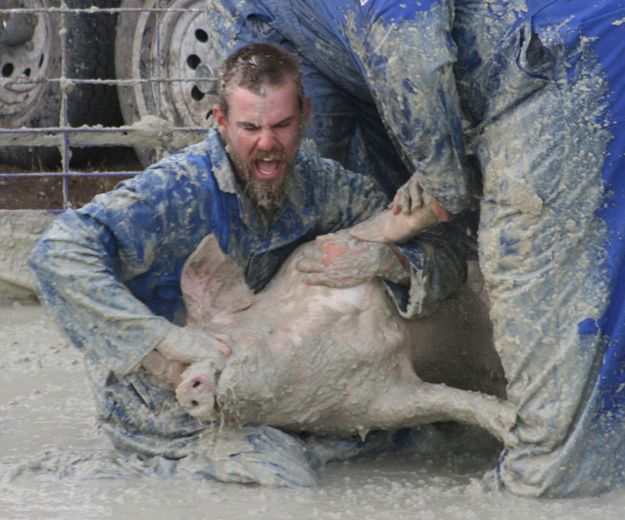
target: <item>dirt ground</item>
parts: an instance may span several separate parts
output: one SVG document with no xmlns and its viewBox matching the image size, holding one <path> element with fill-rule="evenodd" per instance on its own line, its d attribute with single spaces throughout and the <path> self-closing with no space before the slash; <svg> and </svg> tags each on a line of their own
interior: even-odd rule
<svg viewBox="0 0 625 520">
<path fill-rule="evenodd" d="M 57 210 L 63 209 L 63 178 L 57 174 L 63 170 L 59 168 L 55 171 L 47 170 L 43 168 L 27 170 L 6 164 L 0 164 L 0 173 L 17 173 L 46 172 L 50 174 L 44 177 L 0 178 L 0 209 L 34 209 Z M 79 207 L 90 201 L 96 194 L 108 191 L 128 176 L 112 176 L 102 177 L 70 177 L 68 185 L 68 200 L 72 207 Z M 131 151 L 117 151 L 108 159 L 101 159 L 96 163 L 82 166 L 75 171 L 86 172 L 103 172 L 110 173 L 120 171 L 142 171 L 142 166 Z"/>
</svg>

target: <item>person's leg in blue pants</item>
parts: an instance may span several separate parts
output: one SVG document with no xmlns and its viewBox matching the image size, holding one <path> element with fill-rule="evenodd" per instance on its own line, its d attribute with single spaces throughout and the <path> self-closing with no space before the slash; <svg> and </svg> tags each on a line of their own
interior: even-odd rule
<svg viewBox="0 0 625 520">
<path fill-rule="evenodd" d="M 517 434 L 520 444 L 503 453 L 498 470 L 498 482 L 515 493 L 526 495 L 569 496 L 600 493 L 625 482 L 625 272 L 625 59 L 625 10 L 616 2 L 573 2 L 528 2 L 527 14 L 499 45 L 497 80 L 487 94 L 490 102 L 481 122 L 482 130 L 474 144 L 485 179 L 480 228 L 480 258 L 492 306 L 495 341 L 508 381 L 508 397 L 518 408 Z"/>
</svg>

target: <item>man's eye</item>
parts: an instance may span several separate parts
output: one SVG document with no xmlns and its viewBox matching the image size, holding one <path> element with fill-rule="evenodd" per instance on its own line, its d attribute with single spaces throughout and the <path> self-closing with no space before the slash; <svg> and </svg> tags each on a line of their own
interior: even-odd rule
<svg viewBox="0 0 625 520">
<path fill-rule="evenodd" d="M 244 130 L 249 131 L 253 131 L 258 130 L 259 127 L 255 125 L 251 124 L 242 123 L 238 126 Z"/>
</svg>

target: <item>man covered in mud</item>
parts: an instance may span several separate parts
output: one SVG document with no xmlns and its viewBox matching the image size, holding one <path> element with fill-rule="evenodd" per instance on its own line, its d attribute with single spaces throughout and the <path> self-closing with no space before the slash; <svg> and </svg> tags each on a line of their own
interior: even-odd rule
<svg viewBox="0 0 625 520">
<path fill-rule="evenodd" d="M 317 116 L 309 129 L 321 152 L 349 164 L 365 157 L 369 170 L 390 196 L 414 171 L 413 182 L 401 192 L 406 207 L 422 187 L 456 217 L 480 200 L 479 254 L 490 300 L 495 340 L 508 380 L 508 397 L 518 409 L 518 447 L 503 452 L 495 474 L 499 485 L 521 495 L 563 496 L 596 494 L 625 483 L 625 391 L 625 322 L 623 315 L 625 292 L 625 120 L 625 8 L 620 0 L 503 0 L 492 2 L 473 0 L 433 0 L 394 2 L 383 0 L 290 0 L 207 0 L 213 44 L 229 49 L 247 41 L 272 41 L 295 49 L 301 59 L 307 92 L 312 96 Z M 481 182 L 473 181 L 478 169 Z"/>
<path fill-rule="evenodd" d="M 341 230 L 380 212 L 388 201 L 369 176 L 357 175 L 301 146 L 301 134 L 311 114 L 310 100 L 304 96 L 297 58 L 274 45 L 260 44 L 240 48 L 224 62 L 219 104 L 213 108 L 217 125 L 202 142 L 165 159 L 78 210 L 68 210 L 56 220 L 33 251 L 29 262 L 36 276 L 40 298 L 48 306 L 72 343 L 84 353 L 88 375 L 96 398 L 98 422 L 119 450 L 144 457 L 161 456 L 169 460 L 197 461 L 197 474 L 226 481 L 305 485 L 311 481 L 310 470 L 318 459 L 310 443 L 267 426 L 248 426 L 219 436 L 215 425 L 195 420 L 177 403 L 173 389 L 186 365 L 229 354 L 237 345 L 230 345 L 227 336 L 202 334 L 184 327 L 185 313 L 179 280 L 185 261 L 205 236 L 215 236 L 221 250 L 235 263 L 252 291 L 261 291 L 293 250 L 320 235 Z M 337 233 L 334 262 L 314 255 L 302 262 L 301 269 L 309 274 L 311 283 L 353 284 L 375 277 L 383 278 L 401 311 L 425 315 L 465 281 L 463 233 L 452 241 L 453 229 L 441 227 L 401 245 L 362 241 Z M 371 442 L 338 443 L 335 453 L 324 449 L 325 458 L 340 457 L 378 447 L 374 438 Z"/>
</svg>

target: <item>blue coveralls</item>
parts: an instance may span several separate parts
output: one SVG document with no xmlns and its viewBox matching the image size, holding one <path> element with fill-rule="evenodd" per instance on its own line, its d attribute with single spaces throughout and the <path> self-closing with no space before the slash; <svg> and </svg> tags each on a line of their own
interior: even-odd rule
<svg viewBox="0 0 625 520">
<path fill-rule="evenodd" d="M 271 224 L 264 224 L 236 181 L 217 130 L 210 130 L 206 140 L 162 161 L 76 211 L 67 210 L 53 224 L 32 252 L 29 262 L 37 278 L 38 293 L 74 345 L 84 353 L 87 373 L 96 399 L 98 422 L 118 449 L 130 455 L 171 460 L 168 464 L 151 463 L 147 466 L 162 473 L 180 469 L 205 478 L 272 485 L 312 485 L 314 467 L 325 460 L 397 448 L 397 440 L 376 433 L 365 441 L 301 438 L 269 427 L 249 425 L 241 429 L 227 430 L 194 419 L 177 403 L 173 390 L 137 367 L 173 326 L 185 324 L 185 310 L 179 283 L 183 264 L 205 235 L 214 234 L 222 250 L 240 267 L 250 288 L 260 291 L 294 249 L 319 235 L 346 228 L 379 212 L 388 201 L 370 178 L 347 171 L 336 162 L 323 159 L 313 150 L 301 149 L 287 178 L 285 202 Z M 464 282 L 465 275 L 464 245 L 449 227 L 421 235 L 418 240 L 399 246 L 411 265 L 411 288 L 386 283 L 402 313 L 427 312 Z M 418 435 L 401 436 L 401 444 L 418 442 Z"/>
<path fill-rule="evenodd" d="M 211 37 L 214 44 L 226 50 L 252 41 L 274 41 L 298 52 L 318 116 L 310 132 L 323 153 L 347 162 L 364 160 L 389 195 L 414 170 L 423 186 L 452 213 L 461 212 L 480 196 L 479 255 L 492 307 L 495 342 L 508 379 L 508 398 L 518 407 L 518 447 L 503 451 L 497 471 L 498 482 L 515 493 L 526 495 L 565 496 L 600 493 L 625 482 L 625 337 L 625 263 L 624 259 L 625 197 L 625 4 L 624 0 L 422 0 L 418 1 L 362 0 L 206 0 L 215 32 Z M 472 164 L 482 177 L 480 193 Z"/>
</svg>

